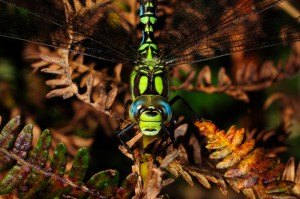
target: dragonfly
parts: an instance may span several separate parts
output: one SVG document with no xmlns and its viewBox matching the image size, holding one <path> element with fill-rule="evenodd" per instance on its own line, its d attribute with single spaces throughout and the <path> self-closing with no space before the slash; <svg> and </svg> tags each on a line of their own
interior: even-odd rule
<svg viewBox="0 0 300 199">
<path fill-rule="evenodd" d="M 296 15 L 293 19 L 285 20 L 271 16 L 267 18 L 262 18 L 265 29 L 261 28 L 256 24 L 251 23 L 251 17 L 273 9 L 285 0 L 225 0 L 221 1 L 207 0 L 169 1 L 174 3 L 175 10 L 168 19 L 157 16 L 159 6 L 165 4 L 169 0 L 140 0 L 139 15 L 141 27 L 141 39 L 111 5 L 112 1 L 94 0 L 95 6 L 85 15 L 94 17 L 88 18 L 83 15 L 84 10 L 76 10 L 76 1 L 58 0 L 0 0 L 0 36 L 23 40 L 53 47 L 62 48 L 102 60 L 118 63 L 129 64 L 133 67 L 130 78 L 131 101 L 127 111 L 131 122 L 124 129 L 119 131 L 117 135 L 124 146 L 130 149 L 122 139 L 122 136 L 137 126 L 144 136 L 156 136 L 160 134 L 165 134 L 173 140 L 172 131 L 166 126 L 173 121 L 172 104 L 179 100 L 183 100 L 185 105 L 190 109 L 189 104 L 179 97 L 169 100 L 169 69 L 182 64 L 202 62 L 211 59 L 232 54 L 238 52 L 268 47 L 285 43 L 300 41 L 300 34 L 299 27 L 300 17 Z M 65 41 L 71 31 L 72 33 L 72 42 Z M 284 24 L 284 28 L 278 32 L 278 24 Z M 68 11 L 68 6 L 73 8 Z"/>
</svg>

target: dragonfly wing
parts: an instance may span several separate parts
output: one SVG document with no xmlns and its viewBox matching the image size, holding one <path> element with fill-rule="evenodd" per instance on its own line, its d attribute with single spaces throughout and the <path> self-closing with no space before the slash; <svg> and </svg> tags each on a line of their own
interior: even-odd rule
<svg viewBox="0 0 300 199">
<path fill-rule="evenodd" d="M 246 0 L 216 1 L 205 1 L 180 2 L 181 12 L 175 12 L 168 26 L 168 30 L 161 33 L 161 37 L 164 41 L 169 40 L 171 44 L 163 47 L 162 56 L 163 61 L 168 65 L 176 65 L 186 63 L 198 62 L 213 58 L 230 54 L 241 51 L 244 51 L 300 40 L 300 34 L 299 27 L 300 17 L 293 21 L 291 18 L 286 18 L 282 16 L 277 16 L 278 13 L 272 12 L 267 12 L 270 16 L 262 16 L 263 12 L 275 6 L 283 0 L 262 0 L 258 1 Z"/>
<path fill-rule="evenodd" d="M 49 46 L 65 48 L 94 57 L 105 60 L 116 62 L 132 62 L 135 60 L 136 46 L 133 41 L 136 41 L 134 33 L 130 24 L 121 17 L 113 5 L 108 1 L 103 1 L 92 4 L 88 7 L 77 2 L 77 4 L 62 0 L 52 1 L 54 0 L 43 0 L 42 3 L 38 0 L 0 0 L 0 35 L 2 36 L 29 41 Z M 132 45 L 128 45 L 129 41 Z"/>
</svg>

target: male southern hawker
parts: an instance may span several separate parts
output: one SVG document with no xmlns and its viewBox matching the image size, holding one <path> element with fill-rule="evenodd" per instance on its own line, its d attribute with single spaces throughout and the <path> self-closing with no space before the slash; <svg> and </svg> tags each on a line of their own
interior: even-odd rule
<svg viewBox="0 0 300 199">
<path fill-rule="evenodd" d="M 300 40 L 300 34 L 299 27 L 300 17 L 286 21 L 272 17 L 262 20 L 265 28 L 260 28 L 251 22 L 251 17 L 275 7 L 284 0 L 260 0 L 256 1 L 246 0 L 209 1 L 205 0 L 174 1 L 175 10 L 168 19 L 156 16 L 158 5 L 163 5 L 170 1 L 140 0 L 139 14 L 142 30 L 141 36 L 119 15 L 118 11 L 111 6 L 112 1 L 93 1 L 96 5 L 86 13 L 84 9 L 76 11 L 76 1 L 58 0 L 0 0 L 0 36 L 23 40 L 54 47 L 66 48 L 76 52 L 100 59 L 118 63 L 130 63 L 133 68 L 130 79 L 132 102 L 128 110 L 128 115 L 132 122 L 121 133 L 125 133 L 137 124 L 143 134 L 149 136 L 155 136 L 162 131 L 170 135 L 165 125 L 172 121 L 172 111 L 168 96 L 168 68 L 176 65 L 199 62 L 233 53 L 271 46 L 283 43 L 288 43 Z M 284 28 L 279 31 L 278 24 L 284 24 Z M 163 23 L 167 25 L 159 29 L 155 28 Z M 84 14 L 97 17 L 87 19 Z M 141 44 L 137 43 L 141 37 Z M 68 6 L 73 8 L 68 10 Z M 68 39 L 73 42 L 67 42 Z"/>
</svg>

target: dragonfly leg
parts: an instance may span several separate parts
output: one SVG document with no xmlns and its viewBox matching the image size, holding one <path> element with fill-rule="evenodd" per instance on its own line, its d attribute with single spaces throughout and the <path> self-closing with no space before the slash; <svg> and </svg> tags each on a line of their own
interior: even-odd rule
<svg viewBox="0 0 300 199">
<path fill-rule="evenodd" d="M 185 99 L 179 95 L 177 95 L 169 101 L 169 104 L 172 105 L 180 100 L 183 102 L 183 103 L 188 109 L 191 113 L 192 115 L 191 120 L 194 121 L 192 122 L 199 121 L 199 119 L 196 113 L 195 112 Z"/>
<path fill-rule="evenodd" d="M 122 136 L 132 129 L 136 124 L 134 123 L 132 123 L 128 125 L 123 129 L 122 130 L 119 128 L 116 130 L 115 131 L 118 138 L 123 146 L 132 154 L 133 154 L 133 152 L 130 148 L 126 143 L 126 141 L 124 141 Z"/>
<path fill-rule="evenodd" d="M 127 100 L 126 104 L 125 105 L 125 109 L 123 115 L 124 119 L 126 119 L 128 115 L 128 109 L 130 105 L 131 105 L 133 101 L 131 100 Z"/>
<path fill-rule="evenodd" d="M 161 153 L 164 151 L 172 144 L 173 144 L 175 140 L 173 132 L 174 132 L 173 126 L 172 124 L 171 131 L 168 130 L 165 126 L 164 124 L 162 127 L 162 131 L 168 136 L 165 136 L 163 135 L 157 148 L 161 150 L 158 150 L 156 153 L 156 155 L 162 154 Z M 168 139 L 169 137 L 171 140 L 172 141 L 166 144 L 166 145 L 161 148 L 162 143 Z"/>
</svg>

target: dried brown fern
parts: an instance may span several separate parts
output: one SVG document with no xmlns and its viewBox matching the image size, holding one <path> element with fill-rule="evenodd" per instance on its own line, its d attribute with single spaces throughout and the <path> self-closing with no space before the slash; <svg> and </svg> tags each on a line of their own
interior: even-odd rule
<svg viewBox="0 0 300 199">
<path fill-rule="evenodd" d="M 217 75 L 217 85 L 213 84 L 212 76 L 210 66 L 206 66 L 197 74 L 194 69 L 186 69 L 185 65 L 184 71 L 190 71 L 185 78 L 178 73 L 175 74 L 173 78 L 181 81 L 180 86 L 170 86 L 171 90 L 176 90 L 199 91 L 207 93 L 225 93 L 237 99 L 249 102 L 249 98 L 247 92 L 265 89 L 269 87 L 279 80 L 292 77 L 299 72 L 300 66 L 299 60 L 300 58 L 299 43 L 293 43 L 293 51 L 286 62 L 281 61 L 277 64 L 273 61 L 269 60 L 262 63 L 257 63 L 249 58 L 245 57 L 238 61 L 233 62 L 239 67 L 233 67 L 234 78 L 227 75 L 224 67 L 220 68 Z"/>
<path fill-rule="evenodd" d="M 279 154 L 279 153 L 291 151 L 290 145 L 288 140 L 293 136 L 295 136 L 298 134 L 299 124 L 299 108 L 298 95 L 299 94 L 295 93 L 296 96 L 292 96 L 287 94 L 283 92 L 275 92 L 269 95 L 267 99 L 263 105 L 263 116 L 262 118 L 263 122 L 256 124 L 250 116 L 242 116 L 244 117 L 241 121 L 240 125 L 245 126 L 245 140 L 254 139 L 257 145 L 264 147 L 266 153 L 271 156 L 275 156 Z"/>
<path fill-rule="evenodd" d="M 176 178 L 182 176 L 184 180 L 192 186 L 195 184 L 194 178 L 202 185 L 208 189 L 212 187 L 211 183 L 217 184 L 223 194 L 227 196 L 228 190 L 227 185 L 222 173 L 214 168 L 210 162 L 205 160 L 204 154 L 202 154 L 200 143 L 195 136 L 189 137 L 189 143 L 185 146 L 181 142 L 177 148 L 170 146 L 166 151 L 165 155 L 158 156 L 147 154 L 141 154 L 140 149 L 135 149 L 134 153 L 134 157 L 122 146 L 119 147 L 123 153 L 134 161 L 134 164 L 132 168 L 132 172 L 137 172 L 140 176 L 136 190 L 136 198 L 153 199 L 159 197 L 165 197 L 161 194 L 161 190 L 166 186 L 174 182 L 174 178 L 166 178 L 166 171 L 170 172 Z M 186 135 L 189 126 L 184 122 L 176 128 L 174 133 L 176 138 L 179 138 Z M 126 143 L 131 146 L 142 139 L 141 132 L 136 137 Z M 191 163 L 190 153 L 186 151 L 187 147 L 193 152 L 192 157 L 193 161 Z"/>
<path fill-rule="evenodd" d="M 117 94 L 128 91 L 128 84 L 122 82 L 121 78 L 122 64 L 114 65 L 113 76 L 109 70 L 113 67 L 98 66 L 93 62 L 86 64 L 84 57 L 77 48 L 73 48 L 74 52 L 69 52 L 72 45 L 76 45 L 93 33 L 94 29 L 90 28 L 100 21 L 104 13 L 103 8 L 107 4 L 111 4 L 111 1 L 88 1 L 84 2 L 73 0 L 71 1 L 63 1 L 64 4 L 66 24 L 69 24 L 65 31 L 51 33 L 53 40 L 58 41 L 64 45 L 62 49 L 57 49 L 53 51 L 46 47 L 37 46 L 33 44 L 28 45 L 25 55 L 25 59 L 37 61 L 31 64 L 35 71 L 41 69 L 42 72 L 53 74 L 56 78 L 46 81 L 46 84 L 53 89 L 46 95 L 48 98 L 55 97 L 61 97 L 65 99 L 75 96 L 80 100 L 98 110 L 118 120 L 122 118 L 122 114 L 124 110 L 123 105 L 129 97 L 129 94 L 125 92 L 125 97 L 121 102 L 116 100 Z M 123 5 L 116 4 L 110 5 L 110 9 L 116 10 L 121 16 L 126 14 L 119 8 Z M 80 34 L 74 30 L 73 25 L 86 28 L 84 34 Z M 128 30 L 128 24 L 123 23 L 119 25 Z M 85 90 L 84 94 L 81 90 Z M 112 111 L 112 106 L 115 109 Z"/>
<path fill-rule="evenodd" d="M 287 161 L 286 167 L 283 173 L 282 178 L 284 180 L 294 181 L 296 184 L 292 190 L 292 191 L 299 199 L 300 195 L 300 163 L 297 164 L 299 165 L 296 165 L 295 160 L 295 158 L 291 157 L 288 162 Z"/>
<path fill-rule="evenodd" d="M 87 66 L 83 64 L 83 55 L 79 55 L 78 57 L 74 57 L 75 61 L 74 59 L 71 63 L 72 57 L 69 58 L 69 50 L 57 49 L 58 56 L 54 57 L 44 56 L 46 55 L 41 56 L 42 61 L 40 62 L 34 63 L 33 67 L 43 67 L 42 72 L 48 73 L 56 75 L 55 79 L 49 80 L 45 83 L 54 89 L 45 96 L 49 98 L 54 97 L 61 97 L 65 99 L 75 96 L 82 101 L 90 105 L 96 109 L 110 116 L 112 115 L 118 119 L 120 113 L 111 114 L 111 109 L 114 102 L 116 98 L 118 91 L 118 86 L 120 79 L 120 74 L 122 66 L 118 65 L 115 69 L 115 74 L 113 77 L 109 77 L 105 72 L 97 71 L 93 69 L 94 65 Z M 109 81 L 111 85 L 111 89 L 107 94 L 106 90 L 106 86 Z M 81 81 L 79 86 L 74 80 L 78 77 L 81 76 Z M 79 91 L 79 87 L 85 87 L 86 92 L 82 94 Z M 125 84 L 121 85 L 121 90 L 124 85 Z"/>
</svg>

